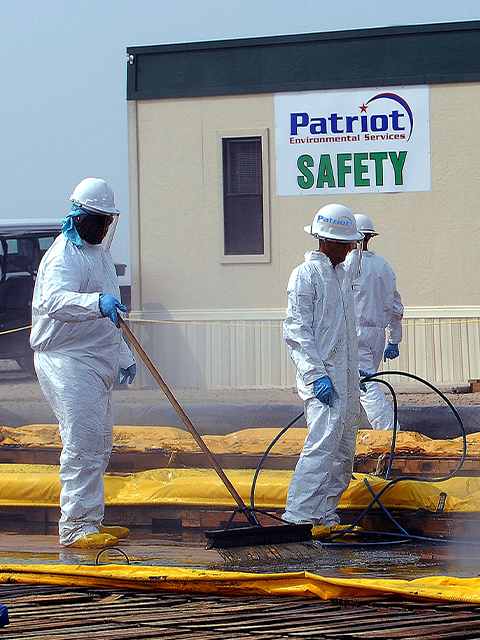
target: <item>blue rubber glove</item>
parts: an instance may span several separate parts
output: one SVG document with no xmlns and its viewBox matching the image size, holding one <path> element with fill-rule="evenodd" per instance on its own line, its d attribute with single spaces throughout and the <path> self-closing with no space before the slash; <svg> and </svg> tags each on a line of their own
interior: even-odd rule
<svg viewBox="0 0 480 640">
<path fill-rule="evenodd" d="M 135 363 L 131 365 L 126 369 L 124 368 L 120 368 L 120 381 L 119 379 L 120 384 L 124 384 L 127 379 L 128 379 L 128 384 L 131 385 L 136 375 L 136 365 Z"/>
<path fill-rule="evenodd" d="M 384 356 L 384 362 L 386 362 L 386 359 L 394 359 L 398 357 L 399 357 L 399 351 L 398 346 L 399 345 L 395 344 L 388 343 L 386 349 L 385 347 Z"/>
<path fill-rule="evenodd" d="M 117 328 L 121 328 L 120 327 L 118 320 L 117 308 L 118 309 L 126 313 L 127 309 L 119 300 L 108 294 L 101 294 L 99 300 L 99 306 L 102 316 L 110 318 Z"/>
<path fill-rule="evenodd" d="M 331 407 L 333 406 L 333 387 L 330 380 L 328 376 L 324 376 L 313 383 L 314 393 L 315 395 L 322 403 Z"/>
<path fill-rule="evenodd" d="M 361 377 L 370 377 L 375 374 L 367 372 L 366 372 L 362 370 L 359 370 L 359 373 Z"/>
<path fill-rule="evenodd" d="M 361 378 L 368 377 L 369 377 L 374 374 L 366 372 L 362 370 L 359 370 L 359 374 Z M 366 393 L 367 392 L 367 388 L 365 382 L 361 382 L 360 380 L 359 386 L 362 391 Z"/>
</svg>

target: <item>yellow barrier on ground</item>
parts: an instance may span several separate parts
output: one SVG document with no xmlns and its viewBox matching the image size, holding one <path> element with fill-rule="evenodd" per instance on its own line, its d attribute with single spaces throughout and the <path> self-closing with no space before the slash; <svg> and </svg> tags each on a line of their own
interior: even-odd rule
<svg viewBox="0 0 480 640">
<path fill-rule="evenodd" d="M 107 505 L 121 506 L 136 505 L 183 505 L 205 507 L 214 506 L 230 508 L 236 505 L 222 482 L 213 470 L 203 469 L 164 468 L 120 476 L 106 474 L 105 479 L 105 500 Z M 436 512 L 442 493 L 447 493 L 443 513 L 480 513 L 480 478 L 459 477 L 442 482 L 424 482 L 404 480 L 395 484 L 382 495 L 382 503 L 389 509 L 424 509 Z M 24 506 L 37 507 L 58 506 L 60 492 L 59 467 L 52 465 L 14 465 L 2 464 L 0 468 L 0 506 Z M 259 508 L 284 509 L 288 487 L 293 470 L 262 470 L 257 479 L 254 504 Z M 372 495 L 364 482 L 366 478 L 377 494 L 388 482 L 375 476 L 356 473 L 340 502 L 340 509 L 347 508 L 363 509 L 371 503 Z M 225 472 L 244 501 L 249 504 L 254 470 L 233 469 Z"/>
<path fill-rule="evenodd" d="M 0 565 L 0 583 L 18 583 L 60 585 L 75 587 L 129 589 L 153 591 L 197 593 L 233 596 L 311 596 L 326 600 L 334 598 L 358 598 L 394 595 L 410 599 L 472 603 L 480 603 L 480 578 L 459 578 L 435 576 L 409 580 L 385 579 L 339 578 L 324 577 L 308 572 L 261 574 L 165 567 L 104 565 L 100 566 L 70 565 L 13 565 Z"/>
<path fill-rule="evenodd" d="M 200 452 L 200 448 L 186 430 L 170 427 L 114 426 L 114 448 L 121 450 L 159 450 L 193 452 Z M 262 455 L 279 432 L 277 428 L 252 428 L 238 431 L 225 435 L 207 435 L 203 437 L 208 447 L 216 454 L 227 454 Z M 13 445 L 28 447 L 62 447 L 57 425 L 42 425 L 27 425 L 20 428 L 0 427 L 0 446 Z M 434 440 L 416 432 L 401 431 L 397 434 L 395 451 L 399 453 L 408 451 L 435 456 L 461 455 L 463 442 L 461 437 L 449 440 Z M 360 430 L 357 437 L 356 456 L 362 456 L 391 450 L 392 431 Z M 307 432 L 306 428 L 291 427 L 273 447 L 270 455 L 297 455 L 301 452 Z M 480 456 L 480 432 L 467 435 L 467 453 L 471 456 Z"/>
</svg>

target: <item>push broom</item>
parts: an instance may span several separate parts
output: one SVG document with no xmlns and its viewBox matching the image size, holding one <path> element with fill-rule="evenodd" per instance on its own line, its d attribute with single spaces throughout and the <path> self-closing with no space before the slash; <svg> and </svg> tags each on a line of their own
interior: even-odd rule
<svg viewBox="0 0 480 640">
<path fill-rule="evenodd" d="M 150 372 L 165 394 L 186 427 L 200 447 L 202 451 L 238 506 L 238 511 L 244 515 L 250 526 L 221 529 L 206 532 L 207 542 L 207 549 L 225 550 L 240 547 L 257 547 L 261 546 L 274 547 L 273 555 L 277 557 L 308 556 L 312 553 L 308 552 L 288 551 L 286 555 L 279 551 L 278 545 L 289 545 L 295 543 L 306 543 L 312 540 L 312 524 L 286 524 L 267 526 L 261 525 L 252 509 L 247 506 L 230 481 L 171 391 L 130 329 L 122 318 L 118 316 L 120 326 L 129 341 L 138 353 Z"/>
</svg>

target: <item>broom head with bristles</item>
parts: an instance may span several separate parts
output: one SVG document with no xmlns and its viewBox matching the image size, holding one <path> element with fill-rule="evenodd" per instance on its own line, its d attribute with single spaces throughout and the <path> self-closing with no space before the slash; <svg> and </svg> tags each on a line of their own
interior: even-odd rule
<svg viewBox="0 0 480 640">
<path fill-rule="evenodd" d="M 222 549 L 236 547 L 246 547 L 264 545 L 268 546 L 276 544 L 285 544 L 299 542 L 306 542 L 312 539 L 312 524 L 283 524 L 282 525 L 242 527 L 219 530 L 206 531 L 205 533 L 207 540 L 207 549 Z"/>
</svg>

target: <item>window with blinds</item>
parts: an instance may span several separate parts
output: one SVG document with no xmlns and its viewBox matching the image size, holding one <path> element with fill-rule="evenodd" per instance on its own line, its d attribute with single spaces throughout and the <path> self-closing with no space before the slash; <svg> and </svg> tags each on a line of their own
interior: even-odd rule
<svg viewBox="0 0 480 640">
<path fill-rule="evenodd" d="M 223 138 L 222 142 L 223 148 L 224 242 L 224 249 L 225 255 L 258 255 L 264 253 L 264 222 L 263 199 L 262 154 L 262 140 L 261 136 L 247 137 Z"/>
</svg>

